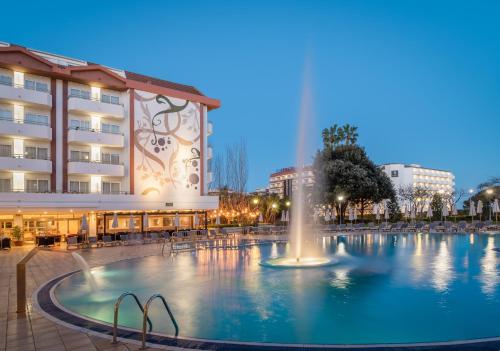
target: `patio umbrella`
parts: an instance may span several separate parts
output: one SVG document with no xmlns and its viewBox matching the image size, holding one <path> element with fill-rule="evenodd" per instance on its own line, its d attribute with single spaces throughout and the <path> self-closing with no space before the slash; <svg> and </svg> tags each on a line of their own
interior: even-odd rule
<svg viewBox="0 0 500 351">
<path fill-rule="evenodd" d="M 135 228 L 135 223 L 133 215 L 131 213 L 129 220 L 129 230 L 132 232 L 134 232 Z"/>
<path fill-rule="evenodd" d="M 442 218 L 443 216 L 446 222 L 446 218 L 449 214 L 448 207 L 446 203 L 443 203 L 442 206 L 442 214 L 441 212 Z"/>
<path fill-rule="evenodd" d="M 493 205 L 493 213 L 495 213 L 495 220 L 498 221 L 498 213 L 500 212 L 500 208 L 498 199 L 495 199 Z"/>
<path fill-rule="evenodd" d="M 416 211 L 414 207 L 413 207 L 410 212 L 410 217 L 413 221 L 416 217 Z"/>
<path fill-rule="evenodd" d="M 118 217 L 116 211 L 113 216 L 113 220 L 111 226 L 113 228 L 118 228 Z"/>
<path fill-rule="evenodd" d="M 219 214 L 217 214 L 216 219 L 216 225 L 220 225 L 221 223 L 220 222 L 220 218 Z"/>
<path fill-rule="evenodd" d="M 81 232 L 86 231 L 88 230 L 88 224 L 87 219 L 85 213 L 82 217 L 80 228 Z"/>
<path fill-rule="evenodd" d="M 263 222 L 263 217 L 261 212 L 259 215 L 259 222 Z"/>
<path fill-rule="evenodd" d="M 314 224 L 317 224 L 318 220 L 318 213 L 316 209 L 314 209 L 313 216 L 313 220 Z"/>
<path fill-rule="evenodd" d="M 288 222 L 289 222 L 289 210 L 287 210 L 285 214 L 285 221 Z"/>
<path fill-rule="evenodd" d="M 473 218 L 476 214 L 475 206 L 474 201 L 470 200 L 469 203 L 469 214 L 471 217 L 473 221 Z"/>
<path fill-rule="evenodd" d="M 174 225 L 175 227 L 179 227 L 180 225 L 180 221 L 179 214 L 180 213 L 176 212 L 174 220 Z"/>
<path fill-rule="evenodd" d="M 403 215 L 404 213 L 404 218 L 407 219 L 408 219 L 409 215 L 409 209 L 407 205 L 405 205 L 404 211 Z"/>
<path fill-rule="evenodd" d="M 452 214 L 453 216 L 457 216 L 458 214 L 457 210 L 456 205 L 453 204 L 452 207 Z"/>
<path fill-rule="evenodd" d="M 384 219 L 386 220 L 386 224 L 388 219 L 389 221 L 390 216 L 389 209 L 385 204 L 384 207 Z"/>
<path fill-rule="evenodd" d="M 353 210 L 353 216 L 355 222 L 357 219 L 357 210 L 355 207 Z"/>
<path fill-rule="evenodd" d="M 281 214 L 281 222 L 285 222 L 286 218 L 286 212 L 284 209 Z"/>
<path fill-rule="evenodd" d="M 480 219 L 481 221 L 481 216 L 483 212 L 483 204 L 481 200 L 478 200 L 477 204 L 477 208 L 476 213 L 480 215 Z"/>
<path fill-rule="evenodd" d="M 380 213 L 379 208 L 380 210 L 380 206 L 379 204 L 375 204 L 373 209 L 374 214 L 375 212 L 376 220 L 379 221 L 380 219 Z"/>
<path fill-rule="evenodd" d="M 143 217 L 143 228 L 147 229 L 146 230 L 147 232 L 149 225 L 149 220 L 148 213 L 145 213 Z"/>
<path fill-rule="evenodd" d="M 193 223 L 195 227 L 199 226 L 199 216 L 197 212 L 195 212 L 193 220 Z"/>
<path fill-rule="evenodd" d="M 433 216 L 433 211 L 430 203 L 428 203 L 427 214 L 427 218 L 429 218 L 429 221 Z"/>
<path fill-rule="evenodd" d="M 331 218 L 329 210 L 326 210 L 325 213 L 324 218 L 325 222 L 327 222 L 331 220 Z"/>
<path fill-rule="evenodd" d="M 336 209 L 335 207 L 330 211 L 331 219 L 331 220 L 335 221 L 336 219 L 337 214 L 336 213 Z"/>
</svg>

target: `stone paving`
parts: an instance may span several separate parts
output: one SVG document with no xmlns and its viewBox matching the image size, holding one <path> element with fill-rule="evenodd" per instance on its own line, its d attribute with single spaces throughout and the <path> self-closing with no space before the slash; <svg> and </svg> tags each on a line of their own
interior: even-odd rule
<svg viewBox="0 0 500 351">
<path fill-rule="evenodd" d="M 79 269 L 78 265 L 72 256 L 62 247 L 51 250 L 40 250 L 29 262 L 26 267 L 27 293 L 28 310 L 26 314 L 16 313 L 16 265 L 34 246 L 24 246 L 22 247 L 13 247 L 10 251 L 0 250 L 0 351 L 57 351 L 72 350 L 76 351 L 91 350 L 105 351 L 112 350 L 138 350 L 140 345 L 125 343 L 111 344 L 110 340 L 71 329 L 48 320 L 31 307 L 31 296 L 41 285 L 56 276 Z M 147 244 L 142 245 L 96 248 L 84 250 L 74 250 L 83 256 L 87 261 L 90 267 L 93 267 L 124 259 L 152 255 L 157 255 L 161 253 L 161 244 Z"/>
</svg>

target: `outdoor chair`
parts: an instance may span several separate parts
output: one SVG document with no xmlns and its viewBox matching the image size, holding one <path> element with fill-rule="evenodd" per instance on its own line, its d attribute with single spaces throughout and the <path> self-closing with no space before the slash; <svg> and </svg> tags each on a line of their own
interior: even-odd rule
<svg viewBox="0 0 500 351">
<path fill-rule="evenodd" d="M 89 246 L 92 247 L 99 247 L 100 245 L 98 241 L 98 238 L 95 236 L 91 236 L 88 238 L 89 242 Z"/>
<path fill-rule="evenodd" d="M 112 237 L 109 235 L 105 235 L 104 234 L 103 239 L 102 245 L 105 246 L 114 246 L 114 244 L 112 240 Z"/>
<path fill-rule="evenodd" d="M 71 236 L 67 238 L 67 250 L 69 250 L 72 246 L 74 249 L 78 249 L 80 246 L 80 245 L 77 240 L 77 237 L 75 236 Z"/>
</svg>

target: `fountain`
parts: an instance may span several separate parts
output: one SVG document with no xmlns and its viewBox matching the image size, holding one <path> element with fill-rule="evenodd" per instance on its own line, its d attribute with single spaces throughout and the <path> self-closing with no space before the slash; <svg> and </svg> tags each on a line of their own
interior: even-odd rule
<svg viewBox="0 0 500 351">
<path fill-rule="evenodd" d="M 272 267 L 295 268 L 306 268 L 317 267 L 335 264 L 337 261 L 331 258 L 321 256 L 310 247 L 306 247 L 307 240 L 304 234 L 308 231 L 312 231 L 312 229 L 307 230 L 305 226 L 306 222 L 304 206 L 306 196 L 303 185 L 303 171 L 306 164 L 306 155 L 308 155 L 308 147 L 310 146 L 309 135 L 313 129 L 311 125 L 313 118 L 312 106 L 311 85 L 310 78 L 311 74 L 309 64 L 306 62 L 302 95 L 299 119 L 298 138 L 296 153 L 297 188 L 293 190 L 292 206 L 289 235 L 290 234 L 291 256 L 272 259 L 262 263 L 263 265 Z"/>
<path fill-rule="evenodd" d="M 92 275 L 91 270 L 88 264 L 84 258 L 79 254 L 73 251 L 72 255 L 75 260 L 80 268 L 84 274 L 92 289 L 93 290 L 95 290 L 96 286 L 96 284 L 93 276 Z"/>
</svg>

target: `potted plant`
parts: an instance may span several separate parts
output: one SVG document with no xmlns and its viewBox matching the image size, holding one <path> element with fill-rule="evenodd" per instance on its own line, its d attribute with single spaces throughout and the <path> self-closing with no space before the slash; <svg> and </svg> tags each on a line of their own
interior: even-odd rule
<svg viewBox="0 0 500 351">
<path fill-rule="evenodd" d="M 20 227 L 16 225 L 13 229 L 11 235 L 13 239 L 14 246 L 22 246 L 23 244 L 22 234 L 21 231 Z"/>
</svg>

